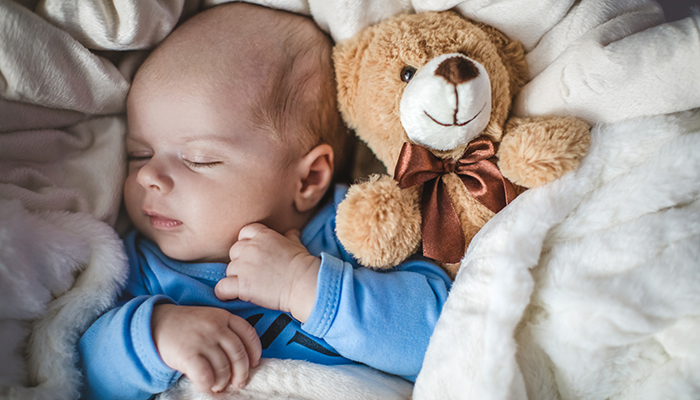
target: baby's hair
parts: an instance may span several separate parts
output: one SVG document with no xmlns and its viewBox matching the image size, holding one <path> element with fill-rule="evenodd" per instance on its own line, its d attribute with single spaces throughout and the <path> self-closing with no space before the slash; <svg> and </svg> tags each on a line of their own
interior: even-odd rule
<svg viewBox="0 0 700 400">
<path fill-rule="evenodd" d="M 348 132 L 338 111 L 336 99 L 336 87 L 331 57 L 332 41 L 310 21 L 299 17 L 280 27 L 280 34 L 284 39 L 282 44 L 284 57 L 280 62 L 280 67 L 270 75 L 266 91 L 257 100 L 252 106 L 255 123 L 267 129 L 285 145 L 295 150 L 290 155 L 290 162 L 322 143 L 330 145 L 334 151 L 336 169 L 345 163 L 345 150 Z"/>
</svg>

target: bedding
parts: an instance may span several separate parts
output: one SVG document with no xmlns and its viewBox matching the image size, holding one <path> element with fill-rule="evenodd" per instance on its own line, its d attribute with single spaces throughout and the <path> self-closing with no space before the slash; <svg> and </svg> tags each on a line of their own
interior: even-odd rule
<svg viewBox="0 0 700 400">
<path fill-rule="evenodd" d="M 422 371 L 414 385 L 363 366 L 330 367 L 282 360 L 266 360 L 255 370 L 246 389 L 212 396 L 197 395 L 185 379 L 159 397 L 163 399 L 440 399 L 693 399 L 700 398 L 700 193 L 700 15 L 665 23 L 662 9 L 651 0 L 462 0 L 309 0 L 266 0 L 259 3 L 312 16 L 337 42 L 351 36 L 366 25 L 401 12 L 456 9 L 471 18 L 492 24 L 526 46 L 531 78 L 515 102 L 514 113 L 521 116 L 550 114 L 579 116 L 594 126 L 592 149 L 578 170 L 544 187 L 526 192 L 489 222 L 471 244 L 428 349 Z M 80 381 L 75 343 L 80 333 L 113 302 L 125 278 L 126 264 L 119 236 L 124 222 L 119 216 L 121 188 L 125 173 L 122 141 L 125 132 L 124 103 L 131 77 L 142 58 L 182 20 L 217 1 L 96 0 L 90 3 L 73 0 L 0 0 L 0 339 L 0 399 L 76 399 Z"/>
</svg>

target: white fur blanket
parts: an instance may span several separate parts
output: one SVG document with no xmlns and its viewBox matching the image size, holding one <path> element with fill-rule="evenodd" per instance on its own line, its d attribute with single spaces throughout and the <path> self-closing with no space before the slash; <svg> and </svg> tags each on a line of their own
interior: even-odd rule
<svg viewBox="0 0 700 400">
<path fill-rule="evenodd" d="M 415 386 L 363 366 L 329 367 L 268 359 L 255 371 L 246 390 L 216 396 L 229 399 L 405 399 L 553 399 L 700 398 L 700 154 L 700 112 L 700 91 L 700 16 L 664 24 L 661 9 L 650 0 L 452 0 L 266 0 L 259 3 L 310 15 L 338 41 L 349 37 L 366 25 L 400 12 L 457 8 L 466 15 L 491 24 L 526 44 L 532 77 L 517 100 L 514 112 L 520 115 L 574 114 L 596 125 L 592 150 L 579 170 L 543 188 L 527 192 L 489 222 L 472 243 L 439 322 Z M 80 377 L 76 363 L 75 341 L 82 330 L 114 301 L 125 274 L 124 253 L 115 231 L 123 176 L 124 101 L 133 71 L 143 53 L 161 41 L 179 20 L 218 1 L 94 0 L 0 0 L 0 361 L 0 399 L 76 399 Z M 165 399 L 199 398 L 185 382 L 161 396 Z"/>
</svg>

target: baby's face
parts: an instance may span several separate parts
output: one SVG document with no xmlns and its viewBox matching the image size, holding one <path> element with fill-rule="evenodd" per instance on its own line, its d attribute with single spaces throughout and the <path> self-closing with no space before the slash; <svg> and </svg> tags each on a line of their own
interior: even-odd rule
<svg viewBox="0 0 700 400">
<path fill-rule="evenodd" d="M 291 178 L 293 167 L 286 167 L 285 149 L 268 134 L 256 129 L 249 121 L 250 112 L 242 101 L 233 98 L 223 101 L 212 95 L 195 95 L 183 88 L 154 88 L 146 90 L 134 88 L 128 102 L 128 115 L 129 131 L 127 141 L 129 168 L 124 191 L 126 209 L 137 229 L 156 242 L 167 256 L 184 261 L 215 261 L 228 262 L 228 250 L 236 242 L 240 229 L 245 225 L 254 222 L 261 222 L 276 230 L 283 232 L 292 228 L 294 182 Z"/>
</svg>

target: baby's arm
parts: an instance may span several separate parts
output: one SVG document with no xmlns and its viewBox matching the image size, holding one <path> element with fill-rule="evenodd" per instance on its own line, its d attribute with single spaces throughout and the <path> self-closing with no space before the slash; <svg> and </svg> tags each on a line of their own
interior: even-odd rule
<svg viewBox="0 0 700 400">
<path fill-rule="evenodd" d="M 232 372 L 235 385 L 245 382 L 249 364 L 256 364 L 261 354 L 260 342 L 253 328 L 244 320 L 220 309 L 203 307 L 186 307 L 170 304 L 170 299 L 164 296 L 141 295 L 108 312 L 98 319 L 80 339 L 79 350 L 86 383 L 82 398 L 93 399 L 148 399 L 154 394 L 165 390 L 181 376 L 180 370 L 188 375 L 199 390 L 206 392 L 223 389 L 231 379 Z M 233 359 L 233 372 L 228 360 Z"/>
<path fill-rule="evenodd" d="M 420 370 L 429 341 L 451 286 L 451 280 L 438 266 L 423 259 L 415 259 L 403 263 L 393 270 L 382 272 L 361 268 L 355 268 L 349 263 L 324 253 L 318 279 L 317 297 L 313 312 L 302 328 L 310 334 L 322 338 L 343 356 L 387 372 L 402 376 L 413 381 Z"/>
<path fill-rule="evenodd" d="M 428 343 L 447 296 L 452 281 L 437 265 L 424 259 L 410 260 L 389 271 L 379 272 L 363 268 L 355 268 L 349 263 L 325 253 L 320 258 L 310 255 L 294 233 L 283 236 L 259 224 L 252 224 L 242 230 L 238 241 L 231 249 L 231 260 L 226 277 L 216 285 L 216 294 L 222 300 L 239 298 L 268 308 L 291 312 L 294 317 L 303 322 L 302 328 L 310 334 L 324 339 L 345 357 L 413 380 L 420 370 Z"/>
<path fill-rule="evenodd" d="M 179 378 L 181 374 L 165 365 L 160 358 L 151 339 L 151 315 L 154 305 L 171 300 L 164 296 L 140 295 L 103 314 L 80 338 L 79 345 L 80 362 L 85 381 L 81 399 L 148 399 L 155 393 L 164 391 Z"/>
</svg>

